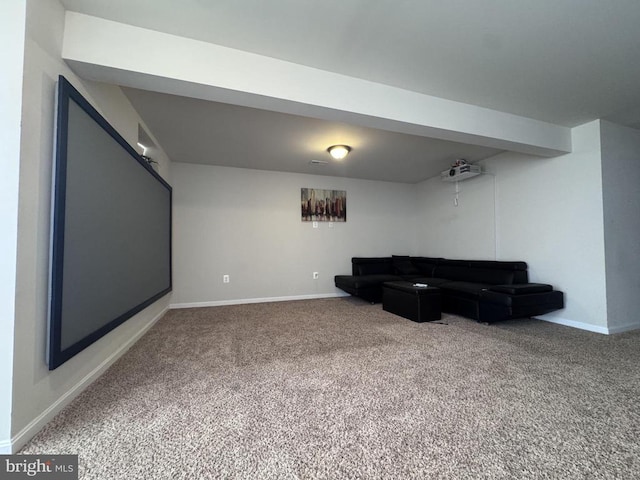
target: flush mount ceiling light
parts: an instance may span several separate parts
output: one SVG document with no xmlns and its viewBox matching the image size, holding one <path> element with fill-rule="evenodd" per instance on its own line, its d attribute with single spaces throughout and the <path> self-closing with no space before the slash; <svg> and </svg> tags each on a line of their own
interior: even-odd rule
<svg viewBox="0 0 640 480">
<path fill-rule="evenodd" d="M 327 150 L 332 157 L 337 160 L 343 160 L 351 150 L 351 147 L 344 145 L 335 145 L 328 148 Z"/>
</svg>

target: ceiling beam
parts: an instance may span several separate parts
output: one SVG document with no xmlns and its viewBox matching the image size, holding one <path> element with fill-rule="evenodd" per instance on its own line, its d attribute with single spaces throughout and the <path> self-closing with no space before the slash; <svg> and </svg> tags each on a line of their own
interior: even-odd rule
<svg viewBox="0 0 640 480">
<path fill-rule="evenodd" d="M 502 112 L 418 93 L 200 41 L 141 28 L 73 12 L 67 12 L 62 56 L 76 73 L 88 79 L 131 87 L 341 122 L 410 134 L 543 156 L 554 156 L 571 151 L 571 137 L 569 128 Z"/>
</svg>

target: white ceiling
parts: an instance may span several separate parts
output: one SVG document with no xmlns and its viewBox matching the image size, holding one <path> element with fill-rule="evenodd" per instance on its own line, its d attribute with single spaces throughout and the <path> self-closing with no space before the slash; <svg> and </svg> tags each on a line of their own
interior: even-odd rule
<svg viewBox="0 0 640 480">
<path fill-rule="evenodd" d="M 142 116 L 167 153 L 174 161 L 201 164 L 212 164 L 238 167 L 411 183 L 422 181 L 445 169 L 459 157 L 474 162 L 496 154 L 499 150 L 339 123 L 305 117 L 140 90 L 125 88 L 125 93 Z M 334 161 L 325 150 L 333 144 L 348 144 L 353 150 L 344 161 Z M 330 161 L 325 165 L 309 164 L 313 160 Z"/>
<path fill-rule="evenodd" d="M 374 2 L 363 0 L 276 0 L 268 2 L 261 0 L 60 0 L 67 9 L 133 25 L 192 38 L 410 90 L 566 126 L 578 125 L 601 117 L 640 129 L 640 0 L 482 0 L 390 0 Z M 127 94 L 164 148 L 177 161 L 234 164 L 244 163 L 252 168 L 294 169 L 296 158 L 307 161 L 306 143 L 332 131 L 361 144 L 344 165 L 331 167 L 329 174 L 405 181 L 432 174 L 457 155 L 477 159 L 490 155 L 490 151 L 437 141 L 311 120 L 289 119 L 274 113 L 271 121 L 261 111 L 129 90 Z M 226 129 L 211 132 L 209 145 L 194 134 L 205 125 L 223 125 Z M 389 165 L 392 156 L 402 167 Z M 261 155 L 247 160 L 244 154 Z M 181 115 L 167 115 L 176 108 Z M 388 175 L 401 170 L 397 179 Z M 243 144 L 234 150 L 228 144 Z M 229 135 L 238 131 L 240 140 Z"/>
</svg>

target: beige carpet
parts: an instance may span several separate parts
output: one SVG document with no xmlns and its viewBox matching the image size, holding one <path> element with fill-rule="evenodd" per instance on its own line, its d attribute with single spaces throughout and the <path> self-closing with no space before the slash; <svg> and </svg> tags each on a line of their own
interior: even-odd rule
<svg viewBox="0 0 640 480">
<path fill-rule="evenodd" d="M 23 449 L 22 453 L 79 453 L 82 479 L 189 479 L 228 478 L 248 479 L 367 478 L 475 479 L 484 478 L 604 478 L 631 479 L 640 477 L 640 331 L 608 337 L 533 320 L 512 321 L 488 326 L 455 316 L 443 316 L 443 323 L 416 324 L 353 298 L 333 299 L 171 311 L 121 359 Z"/>
</svg>

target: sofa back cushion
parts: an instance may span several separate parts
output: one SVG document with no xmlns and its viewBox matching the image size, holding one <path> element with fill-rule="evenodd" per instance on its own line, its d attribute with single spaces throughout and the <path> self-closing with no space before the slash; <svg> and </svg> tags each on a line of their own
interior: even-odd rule
<svg viewBox="0 0 640 480">
<path fill-rule="evenodd" d="M 352 274 L 357 276 L 364 275 L 392 274 L 394 273 L 392 261 L 390 257 L 370 257 L 366 258 L 360 257 L 352 257 Z"/>
<path fill-rule="evenodd" d="M 470 270 L 468 266 L 458 265 L 437 265 L 434 269 L 433 276 L 437 278 L 443 278 L 451 280 L 462 281 L 471 281 L 468 276 Z"/>
<path fill-rule="evenodd" d="M 513 262 L 476 260 L 454 260 L 426 257 L 414 257 L 395 255 L 391 257 L 352 257 L 352 274 L 356 276 L 389 274 L 402 275 L 416 275 L 420 274 L 429 277 L 442 278 L 457 281 L 463 281 L 496 285 L 528 283 L 527 263 L 517 261 Z"/>
<path fill-rule="evenodd" d="M 527 263 L 522 261 L 470 261 L 469 263 L 471 267 L 484 268 L 495 270 L 512 272 L 513 277 L 510 282 L 501 282 L 497 283 L 491 282 L 486 283 L 502 284 L 511 284 L 528 283 Z"/>
<path fill-rule="evenodd" d="M 412 262 L 409 256 L 392 255 L 392 263 L 395 274 L 402 275 L 418 275 L 422 273 Z"/>
<path fill-rule="evenodd" d="M 511 270 L 505 270 L 485 268 L 468 268 L 467 281 L 481 283 L 498 285 L 501 284 L 512 284 L 514 280 L 514 272 Z"/>
<path fill-rule="evenodd" d="M 426 277 L 433 277 L 434 269 L 439 262 L 444 259 L 439 258 L 429 257 L 411 257 L 412 262 L 419 271 L 421 275 L 423 275 Z"/>
<path fill-rule="evenodd" d="M 434 277 L 460 281 L 498 285 L 502 284 L 527 283 L 527 266 L 525 262 L 476 261 L 450 260 L 445 260 L 434 269 Z"/>
</svg>

